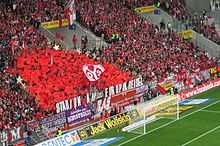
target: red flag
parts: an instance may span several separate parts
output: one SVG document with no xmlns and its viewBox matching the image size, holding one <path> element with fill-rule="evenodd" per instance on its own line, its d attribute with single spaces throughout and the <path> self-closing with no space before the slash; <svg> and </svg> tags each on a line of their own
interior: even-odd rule
<svg viewBox="0 0 220 146">
<path fill-rule="evenodd" d="M 70 8 L 68 6 L 64 11 L 64 15 L 67 16 L 70 12 Z"/>
<path fill-rule="evenodd" d="M 74 0 L 72 0 L 70 4 L 64 11 L 64 16 L 65 14 L 68 20 L 70 26 L 71 25 L 72 25 L 74 20 L 76 20 L 76 16 L 75 5 Z"/>
<path fill-rule="evenodd" d="M 19 41 L 11 40 L 10 41 L 10 42 L 11 47 L 12 51 L 13 56 L 15 51 L 15 46 L 18 46 L 19 45 Z"/>
<path fill-rule="evenodd" d="M 166 90 L 160 85 L 158 83 L 158 90 L 162 95 L 166 94 Z"/>
</svg>

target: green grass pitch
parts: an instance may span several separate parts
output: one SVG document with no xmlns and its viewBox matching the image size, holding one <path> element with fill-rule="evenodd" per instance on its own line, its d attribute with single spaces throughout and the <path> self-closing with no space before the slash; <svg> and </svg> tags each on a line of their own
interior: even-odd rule
<svg viewBox="0 0 220 146">
<path fill-rule="evenodd" d="M 92 139 L 104 138 L 119 137 L 125 137 L 117 142 L 111 144 L 110 146 L 170 146 L 220 146 L 220 87 L 216 88 L 208 91 L 193 97 L 194 98 L 215 98 L 212 101 L 205 104 L 197 105 L 193 108 L 180 114 L 180 120 L 173 120 L 164 118 L 156 121 L 147 125 L 147 129 L 146 134 L 138 134 L 126 132 L 121 132 L 123 131 L 118 132 L 118 128 L 114 128 L 91 138 Z M 140 128 L 133 130 L 137 132 L 143 131 L 143 127 Z M 123 125 L 119 128 L 121 129 L 125 125 Z"/>
</svg>

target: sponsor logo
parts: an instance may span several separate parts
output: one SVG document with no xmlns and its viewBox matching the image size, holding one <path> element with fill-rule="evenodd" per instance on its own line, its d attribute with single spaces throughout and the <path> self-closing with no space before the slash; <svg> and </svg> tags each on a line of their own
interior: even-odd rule
<svg viewBox="0 0 220 146">
<path fill-rule="evenodd" d="M 91 125 L 78 130 L 77 131 L 81 139 L 83 139 L 87 138 L 91 136 L 93 136 L 100 133 L 117 126 L 121 125 L 130 121 L 131 120 L 131 116 L 129 116 L 133 114 L 129 112 L 126 113 L 117 115 L 117 116 L 110 118 L 104 121 L 102 121 L 98 123 L 93 124 Z M 139 116 L 137 112 L 135 113 L 134 111 L 133 115 L 135 116 Z"/>
<path fill-rule="evenodd" d="M 161 113 L 156 113 L 156 116 L 172 116 L 176 115 L 176 112 L 159 112 Z"/>
<path fill-rule="evenodd" d="M 213 80 L 198 86 L 182 92 L 179 94 L 176 95 L 181 99 L 181 100 L 190 98 L 191 97 L 204 92 L 215 87 L 219 86 L 220 84 L 220 78 Z"/>
<path fill-rule="evenodd" d="M 102 122 L 97 125 L 93 125 L 88 128 L 88 129 L 91 133 L 91 135 L 94 135 L 102 132 L 106 130 L 107 128 L 106 129 L 105 124 L 106 123 Z"/>
<path fill-rule="evenodd" d="M 62 135 L 59 137 L 45 141 L 34 146 L 63 146 L 72 145 L 76 143 L 80 142 L 80 140 L 79 136 L 76 131 L 73 131 L 73 132 Z"/>
<path fill-rule="evenodd" d="M 109 129 L 122 124 L 128 122 L 130 118 L 129 115 L 125 114 L 124 114 L 108 119 L 107 120 L 94 125 L 92 125 L 86 128 L 88 132 L 89 130 L 90 134 L 90 135 L 94 135 L 102 132 L 107 130 L 108 129 Z"/>
<path fill-rule="evenodd" d="M 130 119 L 129 115 L 123 114 L 124 115 L 120 115 L 111 119 L 106 120 L 105 123 L 107 125 L 108 129 L 109 129 L 116 126 L 120 125 L 129 121 Z"/>
<path fill-rule="evenodd" d="M 71 132 L 71 137 L 73 141 L 73 142 L 77 142 L 81 140 L 80 139 L 76 131 L 75 130 L 72 134 Z"/>
<path fill-rule="evenodd" d="M 67 19 L 66 19 L 65 19 L 61 20 L 60 24 L 61 22 L 60 26 L 64 26 L 62 27 L 67 26 L 69 25 L 69 23 Z"/>
<path fill-rule="evenodd" d="M 179 111 L 185 111 L 189 109 L 193 108 L 193 106 L 179 106 Z M 176 111 L 175 112 L 177 111 L 177 107 L 176 106 L 174 107 L 170 107 L 165 110 L 166 111 L 170 111 L 168 112 L 172 111 Z"/>
<path fill-rule="evenodd" d="M 115 138 L 106 138 L 102 139 L 88 140 L 82 141 L 79 143 L 73 145 L 75 146 L 106 146 L 117 141 L 122 139 L 124 137 L 119 137 Z"/>
<path fill-rule="evenodd" d="M 78 133 L 81 139 L 83 139 L 87 138 L 87 135 L 84 129 L 80 129 L 79 131 L 78 129 Z"/>
</svg>

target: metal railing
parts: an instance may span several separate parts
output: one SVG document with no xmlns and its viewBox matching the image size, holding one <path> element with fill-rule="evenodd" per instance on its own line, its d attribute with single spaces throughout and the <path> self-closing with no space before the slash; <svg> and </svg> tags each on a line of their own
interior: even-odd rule
<svg viewBox="0 0 220 146">
<path fill-rule="evenodd" d="M 39 29 L 41 32 L 41 33 L 45 34 L 47 38 L 51 41 L 55 41 L 55 42 L 60 44 L 61 45 L 63 49 L 68 50 L 72 49 L 74 47 L 69 45 L 68 44 L 61 40 L 57 38 L 56 38 L 55 34 L 54 34 L 47 29 L 46 29 L 41 26 L 40 25 Z"/>
<path fill-rule="evenodd" d="M 220 46 L 214 42 L 210 40 L 201 34 L 197 33 L 198 32 L 193 31 L 193 35 L 191 41 L 194 43 L 196 47 L 201 50 L 206 51 L 209 53 L 210 57 L 218 57 L 220 54 Z M 180 21 L 176 19 L 175 19 L 163 10 L 159 9 L 161 10 L 161 14 L 166 17 L 170 19 L 172 19 L 173 27 L 174 30 L 176 30 L 176 32 L 181 32 L 185 30 L 185 25 Z M 146 18 L 145 14 L 144 16 L 143 14 L 142 16 Z M 155 24 L 154 21 L 153 24 Z M 153 18 L 152 20 L 154 20 Z"/>
</svg>

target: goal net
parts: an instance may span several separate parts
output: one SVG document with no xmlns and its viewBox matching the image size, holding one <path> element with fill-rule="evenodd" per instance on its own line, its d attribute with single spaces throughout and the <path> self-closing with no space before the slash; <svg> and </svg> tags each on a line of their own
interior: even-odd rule
<svg viewBox="0 0 220 146">
<path fill-rule="evenodd" d="M 161 126 L 164 124 L 173 120 L 179 119 L 179 105 L 177 97 L 173 95 L 170 96 L 168 96 L 160 98 L 155 99 L 141 104 L 136 106 L 131 107 L 133 106 L 127 108 L 128 111 L 133 110 L 134 110 L 138 111 L 139 115 L 139 116 L 134 118 L 130 120 L 128 125 L 126 127 L 122 128 L 122 131 L 124 131 L 141 134 L 145 134 L 149 131 L 148 129 L 148 125 L 156 120 L 158 123 L 151 126 L 151 129 L 156 128 L 158 127 L 156 126 Z"/>
</svg>

